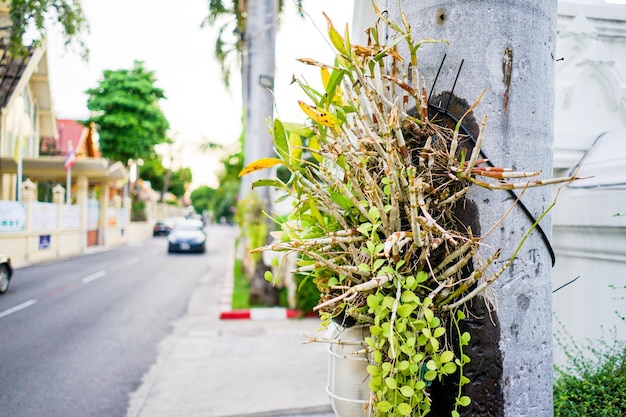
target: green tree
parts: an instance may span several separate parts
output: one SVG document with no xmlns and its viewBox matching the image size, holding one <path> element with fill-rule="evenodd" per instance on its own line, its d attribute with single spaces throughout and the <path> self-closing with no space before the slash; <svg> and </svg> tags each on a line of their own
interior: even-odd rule
<svg viewBox="0 0 626 417">
<path fill-rule="evenodd" d="M 102 79 L 97 87 L 85 91 L 89 95 L 87 106 L 93 115 L 83 123 L 87 125 L 91 122 L 95 123 L 99 136 L 100 149 L 103 156 L 126 164 L 130 160 L 142 159 L 146 160 L 153 159 L 155 152 L 153 146 L 170 141 L 165 134 L 169 127 L 169 123 L 158 105 L 158 101 L 165 98 L 163 90 L 154 86 L 155 80 L 154 72 L 145 70 L 142 62 L 136 60 L 132 69 L 110 70 L 105 70 Z"/>
<path fill-rule="evenodd" d="M 193 206 L 195 211 L 199 213 L 208 212 L 213 213 L 212 204 L 216 191 L 217 190 L 206 185 L 202 185 L 197 188 L 191 192 L 190 197 Z"/>
<path fill-rule="evenodd" d="M 8 31 L 9 37 L 11 54 L 18 55 L 26 53 L 23 43 L 23 39 L 27 30 L 34 30 L 38 38 L 34 42 L 39 43 L 44 36 L 46 27 L 46 21 L 52 20 L 61 27 L 63 37 L 64 35 L 66 46 L 76 40 L 86 57 L 88 49 L 79 36 L 89 28 L 86 20 L 79 0 L 41 0 L 37 1 L 27 0 L 10 0 L 9 11 L 10 23 L 0 25 L 0 31 Z"/>
<path fill-rule="evenodd" d="M 143 165 L 140 169 L 140 176 L 144 181 L 149 181 L 153 190 L 161 191 L 162 195 L 169 192 L 178 198 L 184 197 L 188 186 L 193 179 L 191 169 L 187 168 L 181 168 L 173 172 L 164 166 L 160 158 L 156 157 L 145 161 Z"/>
<path fill-rule="evenodd" d="M 215 220 L 218 220 L 223 217 L 230 222 L 233 218 L 241 181 L 239 177 L 239 173 L 243 167 L 243 153 L 241 150 L 233 154 L 225 156 L 222 160 L 223 169 L 218 176 L 218 180 L 220 185 L 216 191 L 212 207 Z"/>
<path fill-rule="evenodd" d="M 215 44 L 214 54 L 222 69 L 223 80 L 225 85 L 228 86 L 232 70 L 238 67 L 241 69 L 244 61 L 245 41 L 245 37 L 247 24 L 246 20 L 248 5 L 248 1 L 236 1 L 208 0 L 208 9 L 209 13 L 203 22 L 201 26 L 213 26 L 218 25 L 218 34 Z M 284 0 L 278 0 L 278 10 L 280 14 L 283 10 L 284 4 Z M 299 10 L 302 6 L 302 0 L 297 0 L 296 3 Z"/>
<path fill-rule="evenodd" d="M 188 187 L 192 180 L 192 174 L 191 169 L 187 168 L 180 168 L 172 173 L 168 191 L 175 195 L 176 197 L 180 198 L 184 196 L 186 192 Z"/>
<path fill-rule="evenodd" d="M 164 185 L 164 181 L 167 169 L 164 167 L 160 158 L 153 158 L 153 159 L 144 160 L 144 164 L 140 168 L 140 177 L 145 181 L 149 181 L 153 190 L 161 190 Z"/>
</svg>

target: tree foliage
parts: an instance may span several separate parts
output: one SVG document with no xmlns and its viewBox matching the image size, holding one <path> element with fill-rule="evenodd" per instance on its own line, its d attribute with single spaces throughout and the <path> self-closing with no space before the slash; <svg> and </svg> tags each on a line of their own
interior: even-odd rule
<svg viewBox="0 0 626 417">
<path fill-rule="evenodd" d="M 192 172 L 190 168 L 181 168 L 177 170 L 172 172 L 170 183 L 168 190 L 170 192 L 179 198 L 184 196 L 186 192 L 188 187 L 192 180 Z"/>
<path fill-rule="evenodd" d="M 216 191 L 215 189 L 205 185 L 202 185 L 191 192 L 190 197 L 194 210 L 199 213 L 205 212 L 212 212 L 212 205 Z"/>
<path fill-rule="evenodd" d="M 218 24 L 218 34 L 215 44 L 214 54 L 221 67 L 224 84 L 228 86 L 232 70 L 240 67 L 243 60 L 245 45 L 247 2 L 215 0 L 208 0 L 208 15 L 203 21 L 202 26 L 214 26 Z M 281 13 L 284 7 L 284 0 L 279 0 L 279 13 Z M 296 5 L 300 11 L 302 7 L 302 0 L 296 0 Z"/>
<path fill-rule="evenodd" d="M 47 20 L 52 20 L 61 27 L 66 46 L 75 40 L 78 44 L 86 57 L 88 48 L 80 38 L 81 33 L 88 31 L 88 24 L 86 20 L 79 0 L 11 0 L 9 12 L 12 24 L 8 27 L 0 28 L 9 31 L 10 51 L 13 55 L 23 54 L 26 50 L 23 45 L 25 33 L 30 29 L 34 29 L 39 38 L 35 42 L 40 42 L 44 35 Z"/>
<path fill-rule="evenodd" d="M 166 183 L 166 178 L 168 174 L 168 169 L 164 167 L 160 158 L 154 158 L 152 159 L 146 160 L 140 169 L 140 176 L 144 181 L 149 181 L 153 190 L 158 191 L 163 191 Z M 192 171 L 188 168 L 181 168 L 170 173 L 167 190 L 164 191 L 169 192 L 178 198 L 184 197 L 188 186 L 192 180 Z"/>
<path fill-rule="evenodd" d="M 217 189 L 206 186 L 202 186 L 193 191 L 190 196 L 194 209 L 198 212 L 208 211 L 217 222 L 223 217 L 228 222 L 232 221 L 237 200 L 240 184 L 239 173 L 243 166 L 243 154 L 240 148 L 237 152 L 226 155 L 221 159 L 222 169 L 218 175 L 219 186 Z M 208 144 L 207 148 L 221 148 L 220 145 L 212 144 Z M 240 146 L 243 140 L 240 136 L 239 142 Z"/>
<path fill-rule="evenodd" d="M 153 146 L 170 141 L 165 135 L 169 127 L 169 123 L 158 105 L 158 101 L 165 98 L 163 90 L 154 86 L 155 80 L 154 72 L 145 70 L 142 62 L 136 60 L 131 70 L 105 70 L 102 78 L 97 87 L 85 91 L 89 96 L 87 106 L 93 115 L 84 124 L 94 123 L 99 133 L 99 141 L 101 153 L 105 157 L 125 163 L 130 160 L 145 159 L 151 159 L 155 155 Z"/>
</svg>

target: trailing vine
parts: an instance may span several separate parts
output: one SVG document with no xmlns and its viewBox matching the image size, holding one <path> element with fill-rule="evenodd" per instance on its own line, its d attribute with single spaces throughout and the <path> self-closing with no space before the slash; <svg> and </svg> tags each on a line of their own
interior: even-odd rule
<svg viewBox="0 0 626 417">
<path fill-rule="evenodd" d="M 305 126 L 274 120 L 273 135 L 277 157 L 261 159 L 244 168 L 240 175 L 281 164 L 291 173 L 287 182 L 277 178 L 257 181 L 254 186 L 275 186 L 294 202 L 289 220 L 281 223 L 280 242 L 255 249 L 298 252 L 300 259 L 296 271 L 314 281 L 322 295 L 316 308 L 325 327 L 334 320 L 344 326 L 363 325 L 370 333 L 363 341 L 363 351 L 367 353 L 370 397 L 366 405 L 377 416 L 427 416 L 431 409 L 430 389 L 434 381 L 457 384 L 458 389 L 451 416 L 460 416 L 460 408 L 469 405 L 472 399 L 463 394 L 463 387 L 470 382 L 462 370 L 471 359 L 464 351 L 471 337 L 458 326 L 465 317 L 463 305 L 486 289 L 510 265 L 513 257 L 492 271 L 500 249 L 480 263 L 476 255 L 482 239 L 456 216 L 472 184 L 500 191 L 572 181 L 575 177 L 546 180 L 534 179 L 539 173 L 515 172 L 507 168 L 487 166 L 480 153 L 486 119 L 482 120 L 481 130 L 473 146 L 461 131 L 463 119 L 474 110 L 480 98 L 452 128 L 430 119 L 425 82 L 419 77 L 417 54 L 420 47 L 435 40 L 414 41 L 404 14 L 401 25 L 391 21 L 374 6 L 376 13 L 391 35 L 386 45 L 382 43 L 378 26 L 370 28 L 368 46 L 351 44 L 347 28 L 342 36 L 328 19 L 328 36 L 337 53 L 334 64 L 324 64 L 309 58 L 300 61 L 320 68 L 325 90 L 317 91 L 304 80 L 296 80 L 312 104 L 298 102 L 311 123 Z M 405 62 L 396 49 L 403 42 L 411 57 Z"/>
</svg>

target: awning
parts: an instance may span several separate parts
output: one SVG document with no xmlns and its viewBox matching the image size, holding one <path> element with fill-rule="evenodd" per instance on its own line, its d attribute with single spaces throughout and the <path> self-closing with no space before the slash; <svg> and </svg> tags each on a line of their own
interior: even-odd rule
<svg viewBox="0 0 626 417">
<path fill-rule="evenodd" d="M 89 181 L 104 182 L 116 182 L 121 180 L 126 181 L 128 178 L 128 172 L 122 163 L 116 162 L 109 164 L 109 160 L 102 158 L 77 158 L 71 170 L 72 178 L 83 177 L 87 177 Z M 23 176 L 29 178 L 34 181 L 55 181 L 64 182 L 66 178 L 66 172 L 64 169 L 65 156 L 42 156 L 38 158 L 24 158 L 22 164 Z M 0 160 L 0 172 L 9 174 L 17 172 L 17 164 L 13 158 L 9 157 L 2 157 Z"/>
</svg>

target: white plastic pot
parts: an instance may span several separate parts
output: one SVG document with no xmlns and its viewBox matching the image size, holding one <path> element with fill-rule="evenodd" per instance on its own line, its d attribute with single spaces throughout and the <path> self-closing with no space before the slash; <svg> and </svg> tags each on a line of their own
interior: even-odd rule
<svg viewBox="0 0 626 417">
<path fill-rule="evenodd" d="M 364 341 L 370 334 L 367 326 L 357 325 L 350 327 L 343 327 L 333 322 L 328 329 L 328 338 L 338 343 L 329 343 L 329 363 L 327 392 L 329 396 L 334 413 L 340 417 L 368 417 L 372 416 L 370 392 L 368 385 L 370 377 L 367 371 L 369 357 L 365 352 L 364 343 L 354 343 Z"/>
</svg>

